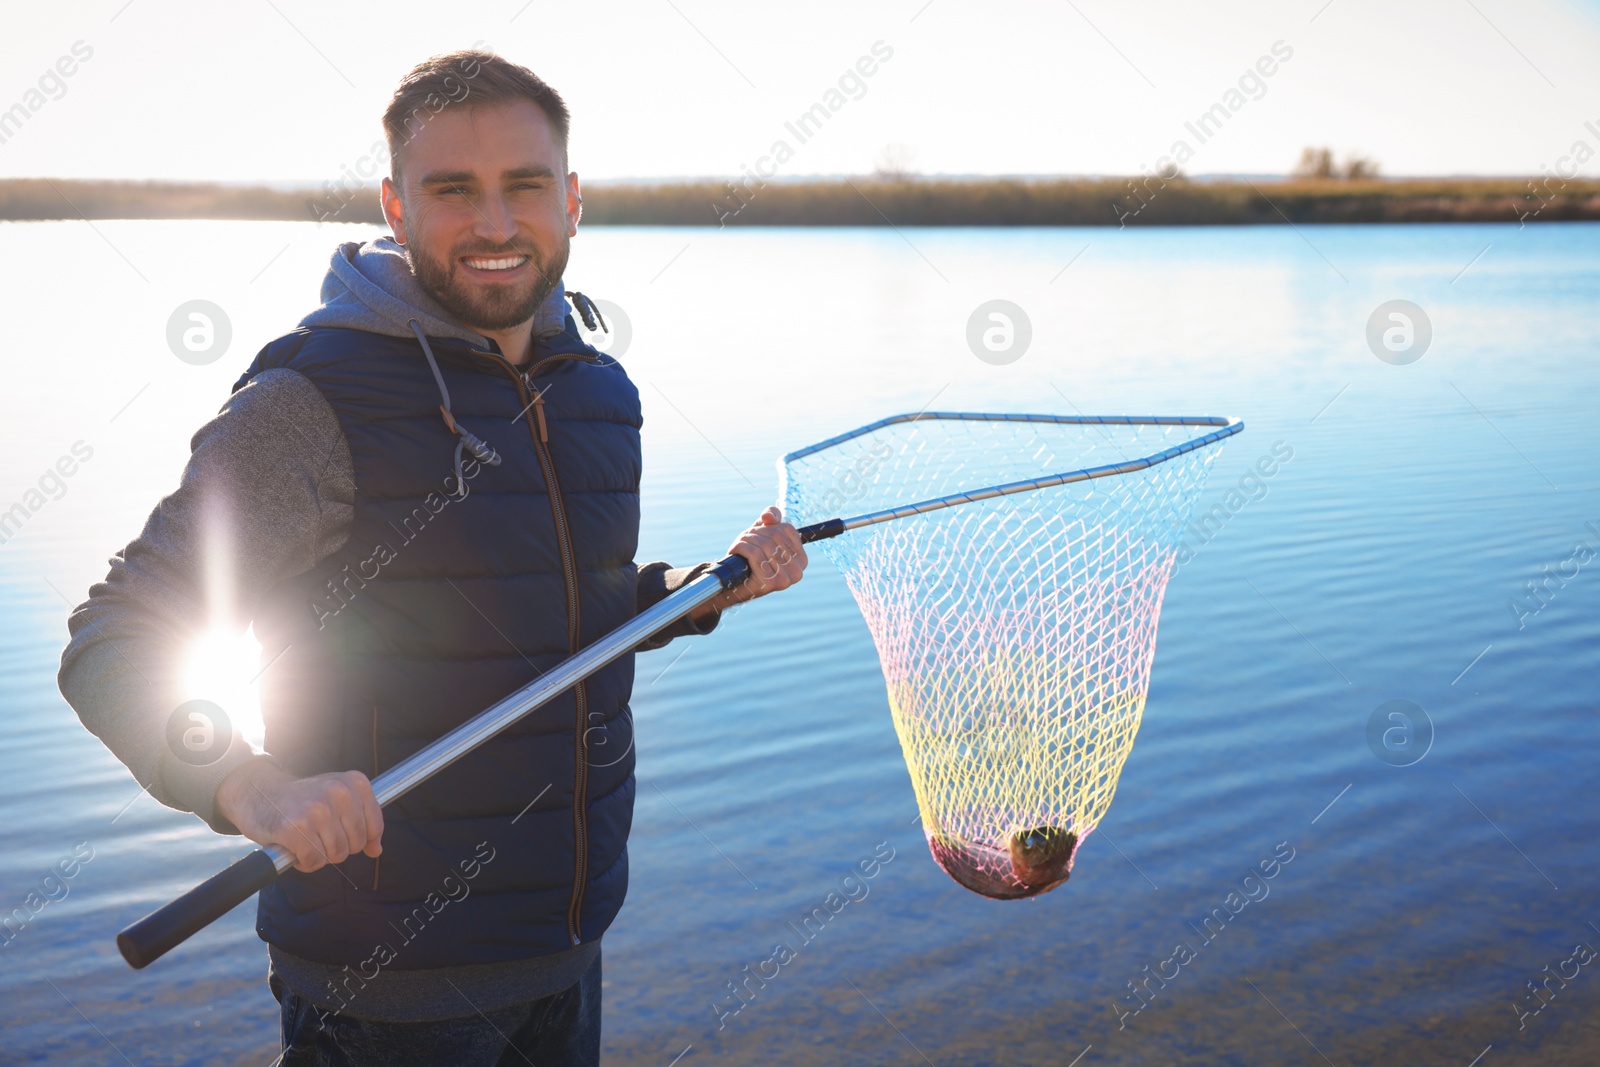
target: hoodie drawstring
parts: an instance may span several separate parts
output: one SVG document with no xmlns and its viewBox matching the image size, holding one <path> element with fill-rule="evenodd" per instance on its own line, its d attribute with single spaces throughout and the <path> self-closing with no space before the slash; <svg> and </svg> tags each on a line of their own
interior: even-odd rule
<svg viewBox="0 0 1600 1067">
<path fill-rule="evenodd" d="M 594 301 L 581 292 L 568 290 L 567 295 L 580 315 L 585 325 L 591 332 L 601 329 L 610 334 L 609 326 L 605 321 Z M 595 320 L 598 319 L 598 327 Z"/>
<path fill-rule="evenodd" d="M 449 430 L 458 437 L 454 458 L 454 466 L 457 482 L 456 497 L 464 499 L 467 494 L 463 469 L 463 449 L 470 450 L 479 462 L 492 466 L 501 464 L 501 458 L 493 447 L 457 423 L 452 413 L 448 390 L 430 344 L 415 318 L 408 320 L 408 324 L 419 341 L 440 392 L 442 401 L 439 409 Z"/>
</svg>

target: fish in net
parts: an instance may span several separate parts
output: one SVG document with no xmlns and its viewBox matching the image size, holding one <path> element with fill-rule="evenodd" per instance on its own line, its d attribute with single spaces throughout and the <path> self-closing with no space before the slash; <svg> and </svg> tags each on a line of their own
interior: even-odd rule
<svg viewBox="0 0 1600 1067">
<path fill-rule="evenodd" d="M 1237 419 L 923 413 L 886 419 L 783 457 L 780 463 L 786 518 L 800 526 L 843 515 L 842 532 L 823 541 L 824 552 L 843 574 L 875 640 L 892 714 L 933 858 L 961 885 L 990 898 L 1034 897 L 1067 881 L 1078 849 L 1108 810 L 1146 703 L 1159 612 L 1182 532 L 1225 438 L 1243 428 Z"/>
</svg>

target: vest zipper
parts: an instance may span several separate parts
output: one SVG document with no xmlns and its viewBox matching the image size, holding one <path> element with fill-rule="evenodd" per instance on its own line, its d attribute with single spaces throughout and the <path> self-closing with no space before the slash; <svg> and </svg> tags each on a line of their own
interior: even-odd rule
<svg viewBox="0 0 1600 1067">
<path fill-rule="evenodd" d="M 580 640 L 580 611 L 577 573 L 565 507 L 549 447 L 542 393 L 532 381 L 534 375 L 546 364 L 564 359 L 580 359 L 586 362 L 597 362 L 593 358 L 579 355 L 558 355 L 539 360 L 526 371 L 519 372 L 499 357 L 493 357 L 516 386 L 523 412 L 546 482 L 562 563 L 567 599 L 569 653 L 578 652 Z M 573 809 L 575 840 L 574 882 L 568 909 L 568 931 L 573 946 L 581 943 L 581 910 L 587 877 L 588 853 L 586 798 L 587 788 L 587 690 L 584 681 L 575 685 L 575 787 Z"/>
<path fill-rule="evenodd" d="M 380 772 L 378 761 L 378 707 L 374 704 L 372 718 L 372 734 L 373 768 L 372 779 L 376 779 Z M 374 859 L 374 875 L 372 888 L 375 892 L 379 887 L 379 880 L 381 861 L 381 855 Z"/>
</svg>

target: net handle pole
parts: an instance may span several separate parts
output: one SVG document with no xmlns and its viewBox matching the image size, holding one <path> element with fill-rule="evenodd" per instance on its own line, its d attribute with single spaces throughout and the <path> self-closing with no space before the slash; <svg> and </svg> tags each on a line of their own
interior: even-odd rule
<svg viewBox="0 0 1600 1067">
<path fill-rule="evenodd" d="M 525 717 L 727 589 L 732 588 L 751 576 L 750 564 L 740 556 L 731 554 L 697 579 L 374 778 L 372 784 L 378 804 L 385 807 Z M 116 938 L 119 950 L 131 967 L 142 969 L 272 883 L 294 863 L 294 855 L 280 845 L 256 849 L 233 865 L 124 929 Z"/>
</svg>

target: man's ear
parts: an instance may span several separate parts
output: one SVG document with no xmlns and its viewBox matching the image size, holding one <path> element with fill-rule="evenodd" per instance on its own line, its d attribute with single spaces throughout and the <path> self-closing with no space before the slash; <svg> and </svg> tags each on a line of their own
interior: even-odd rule
<svg viewBox="0 0 1600 1067">
<path fill-rule="evenodd" d="M 402 201 L 398 189 L 388 176 L 382 180 L 380 195 L 380 205 L 385 219 L 390 226 L 395 240 L 399 245 L 405 245 L 407 240 Z"/>
<path fill-rule="evenodd" d="M 582 213 L 582 199 L 579 179 L 576 172 L 570 172 L 567 177 L 567 210 L 568 232 L 569 237 L 576 236 Z"/>
</svg>

